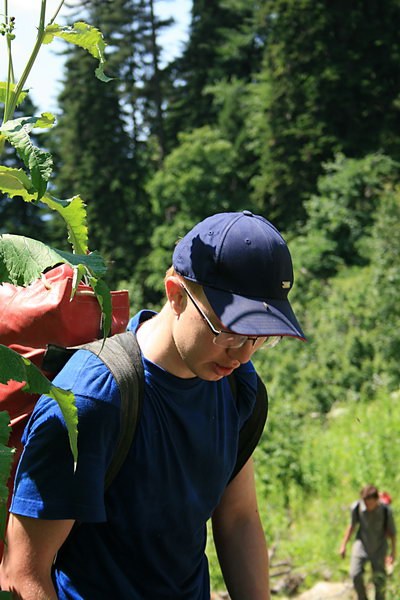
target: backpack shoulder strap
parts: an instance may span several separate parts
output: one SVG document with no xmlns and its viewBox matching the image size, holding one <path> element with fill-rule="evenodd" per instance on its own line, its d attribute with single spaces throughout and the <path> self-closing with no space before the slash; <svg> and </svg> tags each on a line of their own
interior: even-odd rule
<svg viewBox="0 0 400 600">
<path fill-rule="evenodd" d="M 230 481 L 235 477 L 250 457 L 254 451 L 263 432 L 268 414 L 268 395 L 265 385 L 257 373 L 257 385 L 256 400 L 253 412 L 240 431 L 239 438 L 238 452 L 235 466 L 231 476 Z M 238 401 L 236 376 L 232 373 L 228 378 L 234 398 Z"/>
<path fill-rule="evenodd" d="M 91 351 L 98 356 L 112 373 L 119 388 L 121 401 L 120 420 L 121 424 L 119 437 L 117 441 L 115 451 L 105 477 L 105 489 L 107 489 L 119 471 L 127 455 L 133 440 L 141 412 L 144 392 L 144 373 L 140 349 L 135 334 L 131 332 L 124 332 L 103 340 L 98 340 L 81 346 L 81 348 Z"/>
<path fill-rule="evenodd" d="M 386 535 L 388 531 L 389 512 L 389 508 L 387 504 L 386 503 L 382 503 L 382 504 L 384 511 L 384 531 Z"/>
<path fill-rule="evenodd" d="M 354 515 L 355 518 L 355 522 L 358 523 L 360 522 L 360 503 L 358 500 L 353 507 L 352 511 Z"/>
</svg>

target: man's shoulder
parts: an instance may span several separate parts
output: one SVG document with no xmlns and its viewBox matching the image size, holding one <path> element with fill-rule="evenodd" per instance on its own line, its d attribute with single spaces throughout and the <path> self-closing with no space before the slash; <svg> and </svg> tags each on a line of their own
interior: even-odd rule
<svg viewBox="0 0 400 600">
<path fill-rule="evenodd" d="M 113 403 L 118 396 L 118 387 L 111 372 L 102 360 L 95 354 L 87 350 L 78 350 L 70 359 L 54 379 L 53 383 L 61 388 L 71 390 L 74 395 Z"/>
</svg>

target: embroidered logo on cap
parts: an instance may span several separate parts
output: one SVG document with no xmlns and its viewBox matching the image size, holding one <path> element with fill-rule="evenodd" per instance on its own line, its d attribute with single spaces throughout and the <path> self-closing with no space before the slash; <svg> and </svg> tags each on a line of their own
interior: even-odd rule
<svg viewBox="0 0 400 600">
<path fill-rule="evenodd" d="M 282 289 L 290 289 L 291 285 L 291 282 L 289 281 L 282 281 L 281 283 Z"/>
</svg>

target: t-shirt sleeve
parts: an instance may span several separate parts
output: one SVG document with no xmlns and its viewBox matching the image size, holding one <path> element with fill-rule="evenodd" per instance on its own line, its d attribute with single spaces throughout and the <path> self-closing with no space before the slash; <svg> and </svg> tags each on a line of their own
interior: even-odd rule
<svg viewBox="0 0 400 600">
<path fill-rule="evenodd" d="M 90 352 L 78 351 L 54 380 L 56 385 L 73 391 L 78 412 L 78 461 L 75 469 L 66 426 L 58 403 L 45 395 L 40 398 L 28 423 L 22 439 L 24 448 L 16 474 L 12 501 L 10 512 L 20 515 L 46 519 L 73 519 L 78 521 L 99 522 L 106 520 L 104 501 L 104 484 L 105 474 L 113 454 L 120 427 L 119 393 L 114 378 L 102 362 Z"/>
</svg>

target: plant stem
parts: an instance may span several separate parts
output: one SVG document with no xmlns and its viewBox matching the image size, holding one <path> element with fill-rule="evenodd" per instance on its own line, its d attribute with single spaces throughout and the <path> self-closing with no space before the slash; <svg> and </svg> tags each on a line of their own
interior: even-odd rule
<svg viewBox="0 0 400 600">
<path fill-rule="evenodd" d="M 7 84 L 5 100 L 5 106 L 4 111 L 6 111 L 10 101 L 10 83 L 14 83 L 13 76 L 12 64 L 11 49 L 11 41 L 8 35 L 7 37 L 7 45 L 8 65 Z M 4 25 L 8 24 L 8 0 L 4 0 Z"/>
<path fill-rule="evenodd" d="M 49 24 L 52 24 L 55 20 L 57 17 L 57 16 L 63 5 L 65 0 L 60 0 L 60 3 L 53 16 L 49 22 Z"/>
<path fill-rule="evenodd" d="M 45 34 L 45 22 L 46 6 L 47 0 L 41 0 L 41 8 L 39 21 L 38 32 L 35 44 L 31 54 L 20 79 L 14 90 L 10 95 L 10 101 L 5 108 L 4 115 L 4 122 L 8 121 L 13 116 L 16 106 L 18 97 L 22 90 L 30 73 L 39 51 L 42 45 Z M 55 13 L 50 22 L 50 25 L 54 21 L 65 1 L 61 0 L 59 5 Z M 7 5 L 7 0 L 4 1 Z"/>
</svg>

